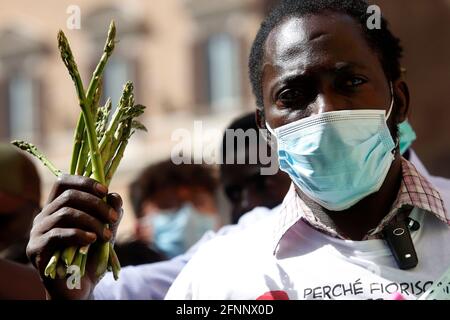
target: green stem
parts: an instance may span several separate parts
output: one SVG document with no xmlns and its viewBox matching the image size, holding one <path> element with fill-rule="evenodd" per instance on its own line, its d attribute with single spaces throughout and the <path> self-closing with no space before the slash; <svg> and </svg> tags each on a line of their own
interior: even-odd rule
<svg viewBox="0 0 450 320">
<path fill-rule="evenodd" d="M 59 169 L 57 169 L 51 161 L 47 159 L 45 155 L 37 149 L 37 147 L 30 143 L 25 142 L 25 141 L 16 140 L 11 142 L 13 145 L 21 149 L 22 150 L 27 152 L 34 156 L 42 162 L 44 166 L 46 166 L 55 176 L 59 177 L 62 173 Z"/>
<path fill-rule="evenodd" d="M 88 160 L 89 150 L 89 146 L 86 137 L 84 137 L 79 155 L 76 172 L 77 175 L 83 175 L 85 171 L 86 164 Z M 86 136 L 86 132 L 85 131 L 83 136 Z"/>
<path fill-rule="evenodd" d="M 57 264 L 56 270 L 56 274 L 59 280 L 60 279 L 64 279 L 67 273 L 66 270 L 67 270 L 65 265 L 64 264 L 64 263 L 60 258 Z"/>
<path fill-rule="evenodd" d="M 89 249 L 89 246 L 84 246 L 86 247 L 81 247 L 79 251 L 82 256 L 82 261 L 80 269 L 81 273 L 81 277 L 83 277 L 85 274 L 85 272 L 87 260 L 88 257 L 87 257 Z"/>
<path fill-rule="evenodd" d="M 87 92 L 87 98 L 88 102 L 92 102 L 97 89 L 99 83 L 101 79 L 101 75 L 104 69 L 109 57 L 110 57 L 115 46 L 115 41 L 116 29 L 114 21 L 111 21 L 108 32 L 107 38 L 101 59 L 95 69 Z"/>
<path fill-rule="evenodd" d="M 112 243 L 109 243 L 109 266 L 111 267 L 113 274 L 115 280 L 118 280 L 119 276 L 119 273 L 121 268 L 119 260 L 116 254 L 113 246 Z"/>
<path fill-rule="evenodd" d="M 76 253 L 75 257 L 72 263 L 72 265 L 76 266 L 80 268 L 80 272 L 81 271 L 81 267 L 82 263 L 83 255 L 80 251 L 79 248 Z"/>
<path fill-rule="evenodd" d="M 57 265 L 60 257 L 60 250 L 56 251 L 49 261 L 45 269 L 44 274 L 45 276 L 50 277 L 53 279 L 55 279 Z"/>
<path fill-rule="evenodd" d="M 124 151 L 128 143 L 128 140 L 123 140 L 121 143 L 119 148 L 111 163 L 111 164 L 107 172 L 107 174 L 105 178 L 106 180 L 106 185 L 109 186 L 113 176 L 115 173 L 123 157 Z"/>
<path fill-rule="evenodd" d="M 79 100 L 80 105 L 85 101 L 88 108 L 93 112 L 94 112 L 92 104 L 95 99 L 96 93 L 99 98 L 100 92 L 98 89 L 100 79 L 105 66 L 114 48 L 114 40 L 116 32 L 114 21 L 112 21 L 110 25 L 106 42 L 103 54 L 93 74 L 86 94 L 85 94 L 82 82 L 67 39 L 61 30 L 58 34 L 58 42 L 62 58 L 75 84 Z M 81 143 L 86 139 L 85 130 L 85 119 L 84 114 L 80 115 L 74 137 L 74 144 L 70 168 L 70 173 L 75 174 L 80 156 Z"/>
<path fill-rule="evenodd" d="M 96 271 L 96 275 L 99 277 L 105 273 L 107 269 L 109 258 L 109 242 L 99 243 L 99 247 L 97 247 L 98 251 L 98 261 Z"/>
<path fill-rule="evenodd" d="M 104 174 L 98 146 L 91 106 L 86 98 L 77 67 L 68 41 L 63 32 L 61 30 L 58 34 L 58 46 L 60 50 L 61 56 L 75 84 L 79 100 L 79 104 L 81 108 L 86 129 L 90 152 L 93 165 L 95 179 L 104 185 Z M 94 89 L 93 93 L 95 93 Z"/>
<path fill-rule="evenodd" d="M 74 144 L 73 148 L 71 161 L 70 166 L 70 174 L 73 175 L 76 173 L 77 166 L 79 158 L 80 151 L 82 143 L 85 130 L 85 126 L 83 117 L 80 114 L 76 128 L 74 136 Z"/>
<path fill-rule="evenodd" d="M 84 89 L 77 65 L 75 61 L 68 41 L 64 33 L 60 30 L 58 33 L 58 47 L 60 51 L 61 57 L 68 70 L 71 77 L 74 83 L 77 93 L 79 104 L 82 104 L 86 98 Z M 78 120 L 77 125 L 74 136 L 74 145 L 72 153 L 72 157 L 70 167 L 70 174 L 75 174 L 80 154 L 81 145 L 83 141 L 83 137 L 85 129 L 85 120 L 81 114 Z"/>
<path fill-rule="evenodd" d="M 77 247 L 73 246 L 69 247 L 68 247 L 63 251 L 61 256 L 64 263 L 66 267 L 70 266 L 72 263 L 74 259 L 75 255 L 77 251 Z"/>
</svg>

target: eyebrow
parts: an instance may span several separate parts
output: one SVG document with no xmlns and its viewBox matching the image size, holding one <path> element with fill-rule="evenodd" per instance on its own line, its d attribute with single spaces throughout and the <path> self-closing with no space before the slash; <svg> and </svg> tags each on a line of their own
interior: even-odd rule
<svg viewBox="0 0 450 320">
<path fill-rule="evenodd" d="M 337 62 L 334 66 L 330 67 L 312 67 L 312 72 L 307 70 L 303 72 L 299 72 L 299 70 L 292 71 L 291 73 L 280 77 L 277 79 L 276 83 L 286 83 L 290 82 L 297 81 L 303 78 L 307 78 L 309 74 L 315 73 L 315 70 L 324 70 L 328 72 L 332 72 L 335 73 L 355 69 L 355 68 L 362 69 L 367 69 L 367 67 L 363 65 L 356 62 Z"/>
</svg>

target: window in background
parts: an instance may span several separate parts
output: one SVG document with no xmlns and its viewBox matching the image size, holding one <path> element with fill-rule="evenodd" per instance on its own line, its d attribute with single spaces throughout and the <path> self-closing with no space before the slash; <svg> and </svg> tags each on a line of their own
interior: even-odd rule
<svg viewBox="0 0 450 320">
<path fill-rule="evenodd" d="M 207 54 L 208 74 L 209 85 L 205 87 L 209 88 L 208 96 L 210 105 L 213 110 L 218 111 L 225 109 L 232 109 L 238 106 L 241 101 L 241 94 L 240 90 L 241 86 L 240 80 L 239 61 L 239 43 L 230 35 L 226 33 L 221 33 L 210 36 L 207 42 Z"/>
<path fill-rule="evenodd" d="M 32 32 L 32 28 L 28 28 L 13 25 L 0 30 L 0 138 L 7 141 L 13 139 L 22 139 L 31 141 L 35 143 L 42 142 L 42 135 L 41 114 L 43 111 L 45 92 L 43 92 L 44 86 L 44 79 L 42 75 L 42 70 L 36 67 L 41 65 L 49 55 L 50 51 L 46 44 L 38 40 L 36 35 Z"/>
<path fill-rule="evenodd" d="M 28 141 L 32 141 L 36 140 L 35 134 L 39 129 L 39 124 L 40 122 L 38 108 L 38 91 L 35 87 L 35 82 L 31 78 L 19 73 L 15 73 L 9 77 L 7 94 L 9 103 L 8 107 L 9 119 L 9 137 L 13 139 L 23 139 Z"/>
<path fill-rule="evenodd" d="M 121 4 L 112 4 L 102 5 L 87 13 L 83 21 L 84 28 L 89 36 L 91 41 L 90 51 L 93 53 L 89 56 L 96 57 L 103 48 L 105 37 L 105 28 L 109 25 L 111 20 L 115 21 L 117 28 L 116 40 L 121 42 L 115 48 L 113 53 L 107 63 L 103 76 L 103 88 L 101 104 L 105 103 L 107 98 L 110 97 L 112 102 L 112 114 L 119 103 L 124 84 L 128 81 L 132 81 L 134 85 L 134 90 L 135 100 L 138 101 L 139 89 L 139 63 L 142 58 L 142 53 L 139 49 L 149 31 L 141 16 L 136 14 L 139 10 L 139 5 L 130 8 L 128 4 Z M 91 60 L 91 67 L 93 71 L 97 64 L 97 60 Z"/>
<path fill-rule="evenodd" d="M 119 103 L 123 87 L 127 81 L 133 81 L 135 84 L 135 78 L 133 70 L 133 63 L 128 59 L 122 56 L 112 56 L 108 63 L 107 67 L 105 68 L 103 80 L 103 102 L 110 96 L 112 103 L 112 114 Z"/>
</svg>

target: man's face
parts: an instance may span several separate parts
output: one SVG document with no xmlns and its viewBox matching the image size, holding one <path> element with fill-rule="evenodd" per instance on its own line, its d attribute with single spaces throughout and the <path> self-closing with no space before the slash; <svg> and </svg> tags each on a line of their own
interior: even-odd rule
<svg viewBox="0 0 450 320">
<path fill-rule="evenodd" d="M 377 54 L 369 45 L 358 23 L 347 15 L 336 13 L 322 14 L 288 18 L 271 32 L 266 42 L 262 82 L 265 120 L 274 128 L 316 114 L 333 111 L 357 109 L 379 109 L 388 111 L 391 103 L 390 87 Z M 391 129 L 406 118 L 407 107 L 402 103 L 396 103 L 388 124 Z M 404 100 L 399 83 L 394 85 L 395 97 Z"/>
</svg>

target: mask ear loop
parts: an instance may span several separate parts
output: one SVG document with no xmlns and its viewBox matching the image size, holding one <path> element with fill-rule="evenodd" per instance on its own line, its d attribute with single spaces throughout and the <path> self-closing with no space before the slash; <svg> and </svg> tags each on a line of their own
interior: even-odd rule
<svg viewBox="0 0 450 320">
<path fill-rule="evenodd" d="M 266 128 L 260 130 L 261 134 L 266 141 L 272 149 L 273 150 L 277 150 L 277 137 L 274 131 L 270 126 L 266 120 L 265 124 Z M 270 134 L 270 135 L 268 134 L 269 132 Z"/>
<path fill-rule="evenodd" d="M 389 110 L 386 116 L 386 122 L 387 122 L 392 112 L 394 104 L 394 96 L 393 85 L 391 81 L 390 84 L 390 88 L 391 98 L 391 102 Z"/>
<path fill-rule="evenodd" d="M 393 85 L 391 81 L 388 83 L 390 84 L 391 102 L 389 110 L 386 116 L 386 122 L 387 122 L 392 112 L 394 104 L 394 94 Z M 394 149 L 392 150 L 392 154 L 395 155 L 399 145 L 399 137 L 397 137 Z"/>
</svg>

